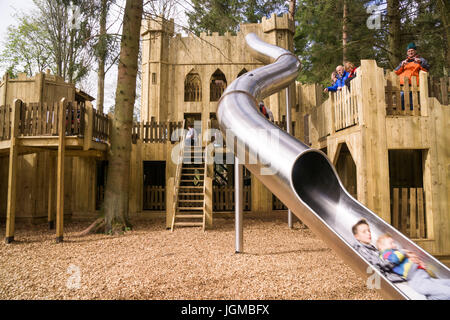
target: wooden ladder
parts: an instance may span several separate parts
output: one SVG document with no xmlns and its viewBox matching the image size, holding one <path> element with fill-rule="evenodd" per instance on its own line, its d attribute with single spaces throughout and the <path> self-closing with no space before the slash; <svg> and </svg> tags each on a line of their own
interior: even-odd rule
<svg viewBox="0 0 450 320">
<path fill-rule="evenodd" d="M 177 201 L 173 226 L 176 227 L 201 227 L 205 231 L 205 175 L 206 173 L 204 157 L 203 158 L 204 148 L 198 147 L 185 146 L 181 171 L 180 184 L 177 199 Z"/>
</svg>

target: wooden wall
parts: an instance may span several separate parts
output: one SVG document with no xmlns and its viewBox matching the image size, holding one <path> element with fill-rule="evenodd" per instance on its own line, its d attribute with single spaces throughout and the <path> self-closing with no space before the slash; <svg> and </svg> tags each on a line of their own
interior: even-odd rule
<svg viewBox="0 0 450 320">
<path fill-rule="evenodd" d="M 309 134 L 314 149 L 327 148 L 329 158 L 336 166 L 340 149 L 345 142 L 355 162 L 357 175 L 357 199 L 391 224 L 391 195 L 389 173 L 389 150 L 417 150 L 423 155 L 422 164 L 422 177 L 426 208 L 427 239 L 414 240 L 426 250 L 437 256 L 450 255 L 450 221 L 449 217 L 450 175 L 450 154 L 449 150 L 450 136 L 445 132 L 450 123 L 448 106 L 441 105 L 436 98 L 431 98 L 428 89 L 428 78 L 425 72 L 420 73 L 420 102 L 413 107 L 421 111 L 403 115 L 387 115 L 388 94 L 393 94 L 388 87 L 389 81 L 399 81 L 396 79 L 386 78 L 382 69 L 372 60 L 362 60 L 358 75 L 352 82 L 352 103 L 356 103 L 353 110 L 357 113 L 356 124 L 352 124 L 340 131 L 336 130 L 336 111 L 339 107 L 332 93 L 330 98 L 317 106 L 313 107 L 301 102 L 315 95 L 308 91 L 310 86 L 298 84 L 298 93 L 303 115 L 310 113 Z"/>
</svg>

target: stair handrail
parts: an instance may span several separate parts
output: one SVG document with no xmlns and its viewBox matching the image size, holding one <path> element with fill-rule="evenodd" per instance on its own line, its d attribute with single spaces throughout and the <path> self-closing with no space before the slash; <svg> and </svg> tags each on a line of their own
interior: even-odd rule
<svg viewBox="0 0 450 320">
<path fill-rule="evenodd" d="M 205 227 L 206 223 L 205 219 L 206 215 L 206 180 L 207 176 L 208 152 L 208 143 L 211 139 L 209 136 L 210 131 L 211 127 L 211 121 L 210 118 L 207 122 L 206 138 L 204 152 L 204 156 L 203 154 L 204 160 L 204 171 L 203 180 L 204 178 L 203 185 L 203 227 L 202 225 L 203 231 L 205 231 Z"/>
<path fill-rule="evenodd" d="M 173 204 L 172 211 L 173 213 L 171 227 L 171 231 L 173 232 L 175 220 L 178 195 L 179 190 L 180 186 L 180 180 L 183 160 L 185 144 L 185 140 L 184 131 L 181 136 L 180 149 L 177 159 L 177 165 L 175 178 L 174 183 Z M 183 120 L 182 130 L 184 130 L 185 126 L 185 121 L 187 120 Z"/>
</svg>

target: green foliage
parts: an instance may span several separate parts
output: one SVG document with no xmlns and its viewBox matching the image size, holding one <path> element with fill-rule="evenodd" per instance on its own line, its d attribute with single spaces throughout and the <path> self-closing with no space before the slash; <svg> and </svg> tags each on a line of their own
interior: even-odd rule
<svg viewBox="0 0 450 320">
<path fill-rule="evenodd" d="M 270 0 L 268 1 L 258 0 L 192 0 L 193 11 L 187 12 L 189 29 L 198 35 L 201 32 L 218 32 L 221 34 L 228 32 L 236 33 L 239 29 L 239 24 L 244 23 L 256 23 L 260 21 L 263 16 L 267 16 L 274 12 L 286 11 L 284 0 Z"/>
<path fill-rule="evenodd" d="M 7 36 L 3 45 L 3 49 L 0 55 L 0 66 L 8 73 L 10 77 L 15 78 L 19 72 L 25 72 L 28 76 L 32 76 L 36 72 L 41 72 L 50 67 L 51 61 L 51 52 L 45 44 L 43 31 L 35 21 L 29 16 L 18 17 L 19 26 L 9 26 L 7 32 Z"/>
<path fill-rule="evenodd" d="M 441 11 L 438 5 L 438 0 L 422 0 L 417 2 L 407 13 L 407 18 L 403 24 L 402 51 L 406 57 L 406 47 L 407 43 L 414 41 L 417 46 L 419 55 L 427 59 L 431 66 L 430 73 L 436 76 L 443 76 L 448 73 L 450 67 L 446 61 L 446 55 L 448 51 L 448 37 L 450 30 L 446 31 L 442 20 L 445 13 Z"/>
<path fill-rule="evenodd" d="M 69 81 L 77 84 L 87 77 L 94 65 L 95 60 L 100 54 L 105 55 L 107 66 L 117 62 L 113 53 L 118 53 L 118 37 L 108 34 L 102 37 L 97 37 L 99 18 L 100 0 L 33 0 L 38 9 L 28 14 L 19 14 L 15 17 L 17 24 L 9 26 L 6 40 L 0 55 L 0 67 L 14 77 L 19 72 L 25 72 L 30 76 L 48 69 Z M 79 15 L 75 14 L 72 5 L 79 7 Z M 109 6 L 114 1 L 108 0 Z"/>
<path fill-rule="evenodd" d="M 320 1 L 308 0 L 297 1 L 296 30 L 294 38 L 294 44 L 295 50 L 302 60 L 303 68 L 298 80 L 307 83 L 321 83 L 326 86 L 330 84 L 330 75 L 336 66 L 343 63 L 342 27 L 343 23 L 343 0 L 324 0 Z M 449 68 L 448 55 L 449 48 L 448 39 L 450 31 L 445 29 L 443 22 L 444 14 L 448 17 L 448 13 L 442 11 L 445 1 L 439 0 L 401 0 L 399 8 L 401 30 L 400 31 L 400 50 L 403 60 L 406 55 L 406 44 L 414 40 L 418 48 L 418 53 L 429 61 L 431 68 L 430 73 L 435 76 L 441 76 L 448 73 Z M 388 22 L 386 10 L 381 10 L 381 29 L 369 29 L 366 24 L 370 14 L 366 12 L 368 5 L 373 5 L 376 1 L 360 0 L 346 0 L 349 12 L 348 21 L 348 30 L 349 40 L 347 48 L 347 59 L 358 65 L 361 59 L 375 59 L 380 67 L 391 69 L 397 67 L 390 65 L 388 53 L 393 50 L 388 44 Z"/>
<path fill-rule="evenodd" d="M 294 40 L 295 52 L 301 57 L 303 68 L 299 80 L 308 83 L 321 83 L 325 85 L 330 85 L 330 73 L 335 70 L 336 66 L 343 63 L 343 46 L 342 39 L 343 17 L 343 1 L 328 0 L 324 1 L 305 0 L 298 3 L 296 18 L 297 25 Z M 368 1 L 356 0 L 347 0 L 348 6 L 348 21 L 347 25 L 348 31 L 347 59 L 357 65 L 361 59 L 375 59 L 377 54 L 374 48 L 377 40 L 375 31 L 367 28 L 366 23 L 369 16 L 364 5 Z"/>
</svg>

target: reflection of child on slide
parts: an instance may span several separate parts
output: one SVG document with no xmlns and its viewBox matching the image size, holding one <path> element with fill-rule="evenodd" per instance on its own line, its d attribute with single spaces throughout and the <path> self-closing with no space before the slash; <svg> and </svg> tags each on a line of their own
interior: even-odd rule
<svg viewBox="0 0 450 320">
<path fill-rule="evenodd" d="M 394 240 L 389 234 L 384 234 L 379 237 L 377 241 L 377 246 L 380 252 L 380 257 L 390 262 L 395 266 L 391 270 L 408 281 L 409 286 L 421 294 L 425 295 L 428 299 L 439 300 L 450 300 L 450 279 L 439 279 L 431 278 L 424 265 L 421 261 L 408 258 L 407 251 L 398 250 Z"/>
</svg>

